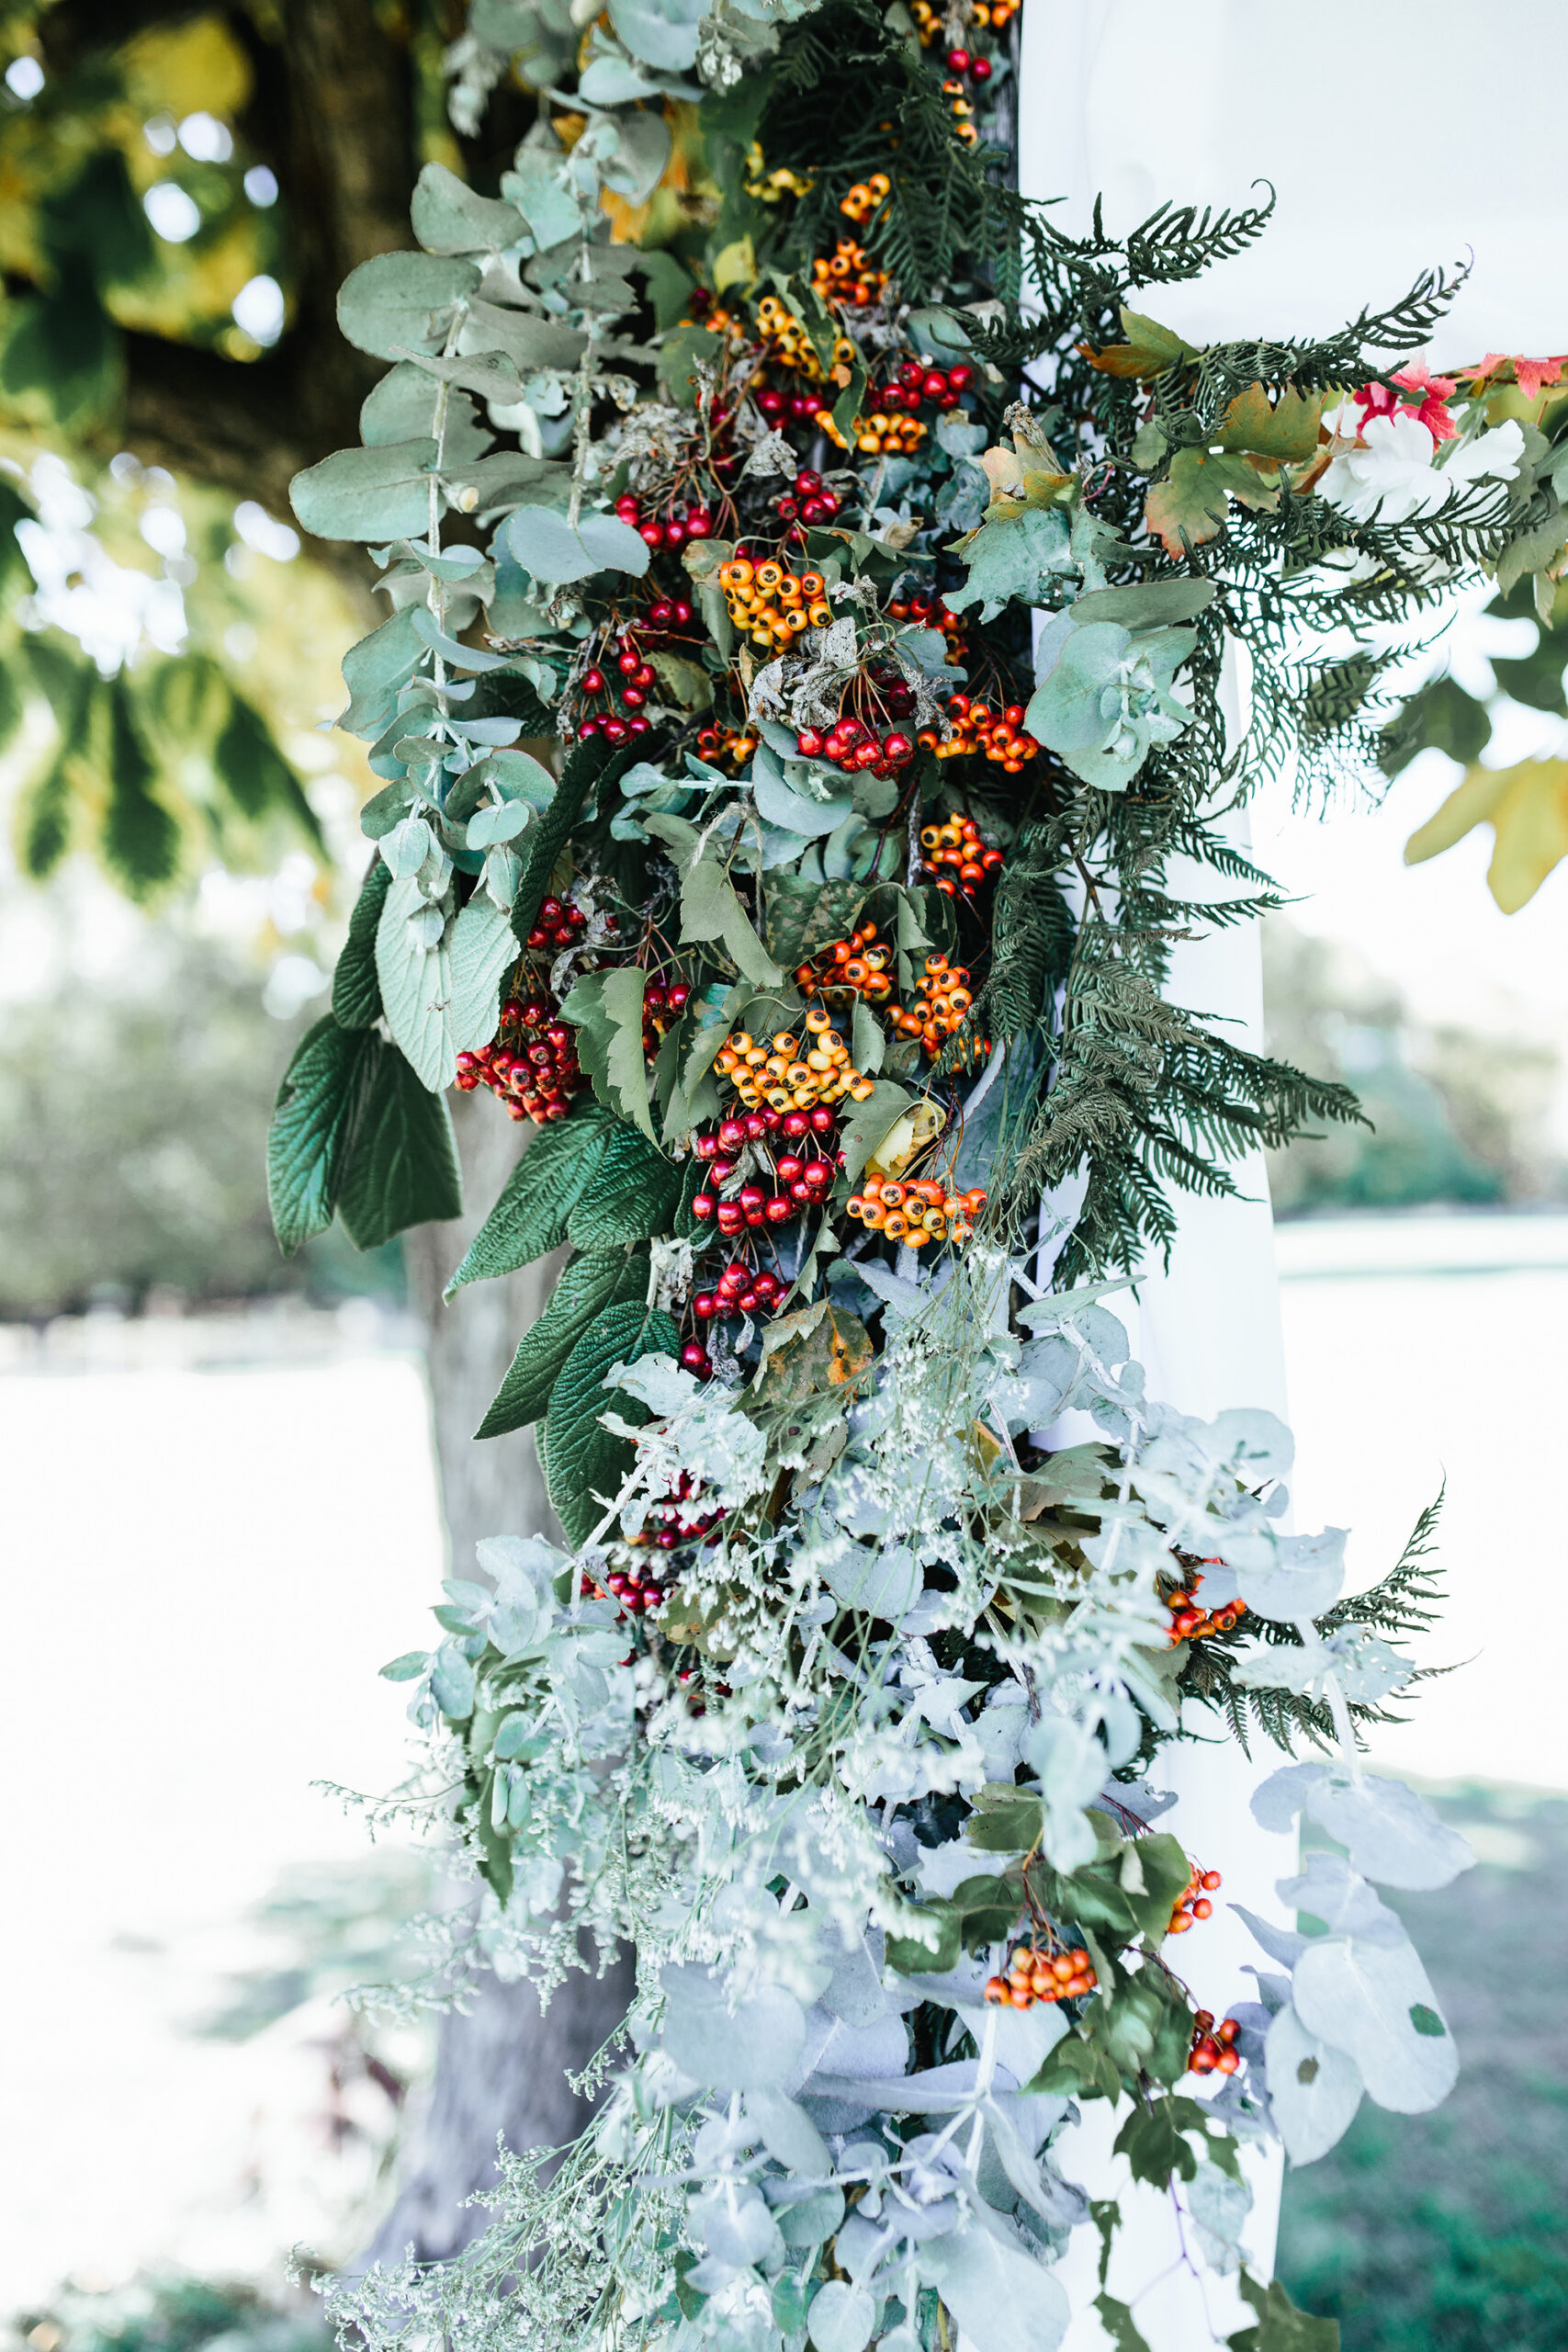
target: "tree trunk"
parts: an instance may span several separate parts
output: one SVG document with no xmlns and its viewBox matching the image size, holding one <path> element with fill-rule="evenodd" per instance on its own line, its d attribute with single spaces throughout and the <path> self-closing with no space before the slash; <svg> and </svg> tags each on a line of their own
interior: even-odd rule
<svg viewBox="0 0 1568 2352">
<path fill-rule="evenodd" d="M 489 2215 L 463 2200 L 494 2182 L 497 2134 L 514 2149 L 561 2144 L 581 2132 L 592 2110 L 565 2079 L 586 2064 L 624 2016 L 632 1994 L 629 1957 L 602 1979 L 573 1971 L 542 2016 L 532 1988 L 483 1977 L 471 2012 L 443 2018 L 429 2099 L 403 2150 L 396 2199 L 363 2260 L 396 2261 L 411 2245 L 422 2260 L 447 2256 L 483 2231 Z M 520 1130 L 483 1090 L 453 1100 L 468 1210 L 460 1220 L 416 1228 L 404 1238 L 412 1299 L 425 1322 L 436 1453 L 454 1574 L 475 1576 L 474 1544 L 490 1533 L 560 1532 L 547 1504 L 531 1430 L 475 1444 L 472 1434 L 504 1374 L 514 1346 L 553 1288 L 559 1261 L 549 1259 L 508 1278 L 467 1286 L 446 1306 L 442 1291 L 516 1159 Z"/>
</svg>

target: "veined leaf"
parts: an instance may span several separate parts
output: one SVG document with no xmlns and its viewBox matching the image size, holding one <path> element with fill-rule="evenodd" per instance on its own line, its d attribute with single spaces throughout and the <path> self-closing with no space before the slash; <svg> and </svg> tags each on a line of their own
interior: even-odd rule
<svg viewBox="0 0 1568 2352">
<path fill-rule="evenodd" d="M 447 1297 L 470 1282 L 505 1276 L 560 1246 L 567 1238 L 567 1219 L 598 1169 L 612 1132 L 609 1115 L 595 1101 L 579 1104 L 566 1119 L 548 1125 L 530 1141 L 447 1286 Z"/>
<path fill-rule="evenodd" d="M 623 966 L 608 973 L 580 976 L 560 1009 L 561 1017 L 579 1027 L 578 1056 L 601 1102 L 640 1129 L 651 1144 L 654 1140 L 647 1069 L 642 1048 L 644 975 L 639 966 Z"/>
<path fill-rule="evenodd" d="M 451 1121 L 445 1096 L 428 1091 L 400 1054 L 368 1031 L 355 1034 L 371 1041 L 374 1050 L 366 1073 L 364 1102 L 349 1136 L 337 1203 L 344 1225 L 358 1250 L 374 1250 L 412 1225 L 454 1218 L 461 1213 L 461 1179 Z"/>
<path fill-rule="evenodd" d="M 758 986 L 781 985 L 785 976 L 767 952 L 742 907 L 725 870 L 716 860 L 705 858 L 683 873 L 682 886 L 682 942 L 689 944 L 721 939 L 740 973 Z"/>
<path fill-rule="evenodd" d="M 1214 454 L 1200 447 L 1179 450 L 1167 480 L 1151 487 L 1145 507 L 1145 524 L 1172 557 L 1179 560 L 1192 548 L 1216 537 L 1225 524 L 1231 496 L 1251 507 L 1271 509 L 1279 503 L 1279 487 L 1265 481 L 1245 457 L 1228 453 Z"/>
<path fill-rule="evenodd" d="M 537 1420 L 546 1413 L 556 1379 L 577 1341 L 604 1306 L 643 1299 L 649 1283 L 647 1254 L 612 1250 L 588 1252 L 569 1263 L 545 1311 L 522 1340 L 513 1362 L 475 1436 L 481 1438 L 502 1434 Z"/>
<path fill-rule="evenodd" d="M 1513 913 L 1527 904 L 1568 851 L 1568 760 L 1544 760 L 1497 770 L 1474 765 L 1430 819 L 1411 836 L 1404 848 L 1405 864 L 1420 863 L 1452 846 L 1480 822 L 1492 823 L 1496 843 L 1486 877 L 1493 897 L 1504 912 Z"/>
<path fill-rule="evenodd" d="M 389 868 L 379 855 L 375 855 L 365 876 L 349 923 L 347 938 L 333 973 L 332 995 L 333 1016 L 344 1029 L 366 1029 L 374 1023 L 381 1013 L 381 993 L 375 963 L 375 942 L 381 909 L 392 879 Z"/>
<path fill-rule="evenodd" d="M 344 1029 L 330 1013 L 313 1024 L 293 1054 L 280 1085 L 267 1138 L 267 1187 L 272 1219 L 280 1249 L 292 1255 L 308 1238 L 330 1227 L 335 1209 L 349 1140 L 362 1102 L 365 1077 L 379 1044 L 367 1031 Z"/>
<path fill-rule="evenodd" d="M 654 1352 L 679 1354 L 680 1331 L 670 1314 L 629 1300 L 603 1309 L 576 1342 L 562 1367 L 551 1393 L 545 1431 L 544 1457 L 549 1498 L 570 1544 L 583 1543 L 604 1512 L 598 1495 L 615 1493 L 634 1458 L 631 1442 L 603 1429 L 600 1416 L 611 1408 L 634 1426 L 649 1419 L 648 1407 L 628 1393 L 606 1391 L 604 1381 L 612 1367 Z"/>
<path fill-rule="evenodd" d="M 1325 392 L 1306 394 L 1286 385 L 1271 407 L 1262 383 L 1252 384 L 1229 402 L 1213 438 L 1225 451 L 1245 452 L 1293 463 L 1304 462 L 1316 453 L 1321 419 L 1329 396 Z"/>
<path fill-rule="evenodd" d="M 593 1166 L 590 1179 L 568 1213 L 567 1236 L 577 1249 L 589 1250 L 630 1244 L 667 1229 L 669 1216 L 681 1193 L 682 1172 L 635 1127 L 620 1125 L 609 1133 L 605 1151 Z"/>
<path fill-rule="evenodd" d="M 1122 306 L 1120 313 L 1125 342 L 1095 352 L 1085 347 L 1090 365 L 1101 372 L 1123 379 L 1145 379 L 1155 378 L 1180 362 L 1197 357 L 1200 353 L 1181 337 L 1147 316 Z"/>
</svg>

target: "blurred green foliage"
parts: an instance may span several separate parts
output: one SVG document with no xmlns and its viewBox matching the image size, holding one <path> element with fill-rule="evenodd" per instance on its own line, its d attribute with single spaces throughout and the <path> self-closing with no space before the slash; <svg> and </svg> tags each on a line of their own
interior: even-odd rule
<svg viewBox="0 0 1568 2352">
<path fill-rule="evenodd" d="M 1265 1004 L 1269 1050 L 1315 1075 L 1352 1085 L 1371 1125 L 1345 1126 L 1269 1155 L 1269 1187 L 1276 1213 L 1409 1207 L 1442 1204 L 1477 1206 L 1562 1197 L 1565 1173 L 1550 1126 L 1561 1058 L 1550 1046 L 1517 1037 L 1415 1022 L 1399 991 L 1343 946 L 1304 934 L 1276 916 L 1263 924 Z"/>
<path fill-rule="evenodd" d="M 28 2352 L 331 2352 L 333 2338 L 304 2295 L 286 2302 L 271 2301 L 254 2286 L 168 2274 L 149 2276 L 113 2291 L 96 2291 L 67 2283 L 44 2309 L 24 2312 L 13 2322 L 13 2343 Z"/>
<path fill-rule="evenodd" d="M 0 1163 L 0 1316 L 43 1317 L 107 1298 L 130 1307 L 155 1285 L 197 1302 L 299 1290 L 323 1302 L 366 1289 L 400 1297 L 401 1261 L 396 1246 L 364 1258 L 326 1235 L 291 1261 L 280 1258 L 271 1231 L 265 1186 L 265 1134 L 279 1076 L 306 1019 L 275 1020 L 263 1007 L 257 972 L 248 961 L 172 920 L 139 941 L 131 982 L 73 981 L 64 992 L 7 1007 L 0 1030 L 0 1126 L 8 1141 Z"/>
<path fill-rule="evenodd" d="M 1477 1845 L 1479 1867 L 1437 1894 L 1386 1894 L 1417 1940 L 1460 2047 L 1462 2071 L 1447 2103 L 1427 2115 L 1394 2117 L 1365 2106 L 1344 2140 L 1326 2158 L 1287 2177 L 1277 2267 L 1295 2301 L 1340 2322 L 1343 2352 L 1563 2352 L 1568 2337 L 1568 2035 L 1562 1999 L 1562 1954 L 1568 1951 L 1568 1798 L 1470 1787 L 1434 1798 L 1440 1815 Z"/>
</svg>

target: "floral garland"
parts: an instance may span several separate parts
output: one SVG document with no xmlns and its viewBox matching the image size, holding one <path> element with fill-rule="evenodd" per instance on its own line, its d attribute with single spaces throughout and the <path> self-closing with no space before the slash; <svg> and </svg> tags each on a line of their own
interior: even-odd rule
<svg viewBox="0 0 1568 2352">
<path fill-rule="evenodd" d="M 1005 4 L 684 8 L 623 0 L 588 28 L 539 0 L 526 53 L 541 114 L 491 198 L 428 166 L 412 208 L 419 250 L 370 261 L 343 288 L 343 331 L 393 365 L 364 407 L 364 442 L 298 479 L 306 526 L 376 545 L 393 615 L 348 655 L 345 718 L 386 783 L 364 818 L 376 844 L 332 998 L 286 1077 L 271 1142 L 274 1213 L 286 1247 L 341 1216 L 362 1247 L 457 1205 L 446 1088 L 488 1089 L 534 1133 L 453 1286 L 572 1251 L 479 1433 L 534 1425 L 566 1544 L 497 1537 L 436 1611 L 446 1639 L 388 1668 L 462 1781 L 456 1819 L 489 1892 L 485 1939 L 548 1986 L 590 1931 L 638 1955 L 626 2063 L 599 2122 L 547 2182 L 535 2155 L 510 2158 L 491 2231 L 452 2266 L 362 2280 L 340 2304 L 368 2343 L 755 2347 L 1039 2352 L 1068 2320 L 1055 2267 L 1074 2227 L 1119 2223 L 1060 2173 L 1053 2151 L 1077 2100 L 1127 2101 L 1117 2149 L 1180 2202 L 1204 2260 L 1235 2272 L 1249 2200 L 1237 2150 L 1271 2135 L 1304 2163 L 1338 2139 L 1363 2097 L 1407 2112 L 1445 2095 L 1455 2055 L 1418 1957 L 1373 1886 L 1438 1887 L 1471 1859 L 1415 1795 L 1363 1770 L 1356 1734 L 1414 1674 L 1394 1641 L 1427 1618 L 1424 1529 L 1382 1586 L 1342 1600 L 1343 1537 L 1281 1534 L 1290 1437 L 1262 1412 L 1195 1422 L 1150 1399 L 1104 1294 L 1172 1233 L 1171 1184 L 1225 1193 L 1238 1148 L 1355 1109 L 1348 1096 L 1230 1045 L 1160 994 L 1171 936 L 1275 902 L 1217 819 L 1287 756 L 1325 777 L 1375 748 L 1384 625 L 1407 623 L 1481 564 L 1552 562 L 1553 451 L 1524 361 L 1438 381 L 1370 358 L 1425 342 L 1446 299 L 1440 278 L 1325 343 L 1192 347 L 1125 300 L 1239 247 L 1267 219 L 1161 210 L 1127 239 L 1065 237 L 1004 178 L 1015 63 Z M 1202 2007 L 1202 1931 L 1219 1875 L 1162 1830 L 1150 1770 L 1193 1718 L 1318 1747 L 1258 1790 L 1258 1820 L 1331 1837 L 1279 1891 L 1320 1933 L 1250 1922 L 1275 1972 L 1229 2017 Z M 1258 2352 L 1317 2337 L 1243 2267 Z M 1226 642 L 1246 649 L 1252 717 L 1228 735 L 1218 695 Z M 1198 855 L 1233 896 L 1189 904 L 1165 880 L 1172 854 Z M 493 62 L 474 38 L 456 58 L 471 108 Z M 1134 2315 L 1103 2291 L 1097 2309 L 1122 2346 L 1141 2344 Z"/>
</svg>

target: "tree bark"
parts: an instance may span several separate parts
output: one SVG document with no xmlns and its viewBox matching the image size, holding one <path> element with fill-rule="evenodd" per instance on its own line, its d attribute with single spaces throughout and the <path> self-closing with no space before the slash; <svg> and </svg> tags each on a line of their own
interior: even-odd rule
<svg viewBox="0 0 1568 2352">
<path fill-rule="evenodd" d="M 363 2260 L 397 2261 L 411 2245 L 422 2260 L 448 2256 L 484 2229 L 489 2214 L 463 2201 L 494 2182 L 497 2134 L 514 2149 L 560 2145 L 585 2128 L 593 2106 L 572 2092 L 566 2075 L 583 2067 L 624 2017 L 633 1990 L 629 1956 L 603 1979 L 573 1971 L 542 2014 L 531 1987 L 484 1977 L 472 2010 L 443 2018 L 429 2102 L 410 2127 L 393 2206 Z M 467 1207 L 461 1220 L 416 1228 L 404 1238 L 411 1292 L 426 1328 L 435 1447 L 454 1574 L 475 1575 L 474 1543 L 487 1534 L 560 1532 L 547 1503 L 531 1430 L 475 1444 L 472 1435 L 506 1368 L 514 1346 L 553 1287 L 559 1261 L 547 1260 L 506 1279 L 468 1285 L 445 1305 L 443 1289 L 516 1159 L 520 1131 L 483 1090 L 453 1100 Z"/>
</svg>

